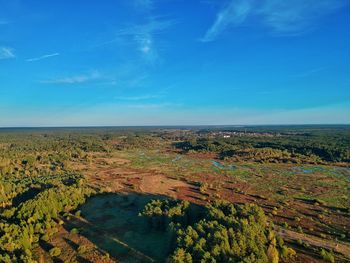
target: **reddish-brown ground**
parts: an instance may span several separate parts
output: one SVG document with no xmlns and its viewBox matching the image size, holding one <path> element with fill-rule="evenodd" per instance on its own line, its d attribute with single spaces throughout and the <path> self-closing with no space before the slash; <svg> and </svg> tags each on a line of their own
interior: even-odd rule
<svg viewBox="0 0 350 263">
<path fill-rule="evenodd" d="M 199 204 L 202 204 L 220 197 L 235 203 L 258 203 L 272 219 L 276 225 L 281 225 L 287 223 L 291 228 L 277 231 L 296 249 L 298 253 L 296 257 L 287 262 L 322 262 L 319 256 L 315 252 L 296 245 L 296 241 L 301 240 L 303 243 L 315 248 L 328 248 L 338 253 L 340 259 L 350 258 L 350 246 L 339 241 L 337 243 L 329 238 L 335 225 L 340 229 L 350 225 L 350 218 L 338 211 L 333 211 L 327 215 L 327 218 L 319 218 L 319 214 L 325 207 L 320 206 L 300 200 L 292 200 L 285 204 L 277 203 L 254 193 L 254 189 L 247 183 L 238 183 L 232 182 L 224 176 L 219 178 L 215 175 L 207 174 L 199 174 L 195 177 L 197 182 L 185 181 L 169 178 L 156 169 L 149 170 L 132 168 L 122 165 L 130 163 L 129 160 L 117 158 L 106 158 L 102 156 L 96 156 L 90 164 L 71 164 L 75 169 L 82 172 L 88 179 L 89 184 L 99 189 L 110 192 L 140 192 L 168 196 L 185 200 Z M 188 154 L 191 158 L 208 159 L 214 159 L 216 154 L 200 154 Z M 209 186 L 204 193 L 200 193 L 198 181 L 203 183 L 206 182 Z M 325 188 L 316 188 L 311 191 L 318 192 L 325 191 Z M 304 233 L 299 233 L 295 230 L 298 226 L 302 227 Z M 79 244 L 84 241 L 74 239 L 76 240 L 72 241 Z M 321 234 L 323 234 L 322 238 L 316 236 Z"/>
</svg>

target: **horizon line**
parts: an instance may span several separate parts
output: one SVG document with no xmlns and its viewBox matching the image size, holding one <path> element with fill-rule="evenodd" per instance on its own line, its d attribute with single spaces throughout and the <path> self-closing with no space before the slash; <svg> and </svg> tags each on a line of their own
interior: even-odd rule
<svg viewBox="0 0 350 263">
<path fill-rule="evenodd" d="M 60 126 L 0 126 L 0 129 L 43 129 L 48 128 L 53 129 L 58 128 L 56 129 L 69 128 L 143 128 L 141 127 L 149 128 L 153 128 L 172 127 L 176 128 L 177 127 L 253 127 L 276 126 L 350 126 L 350 123 L 341 123 L 335 124 L 323 123 L 313 124 L 307 123 L 301 124 L 302 123 L 298 124 L 182 124 L 160 125 L 85 125 L 73 126 L 69 125 L 65 126 L 64 125 Z"/>
</svg>

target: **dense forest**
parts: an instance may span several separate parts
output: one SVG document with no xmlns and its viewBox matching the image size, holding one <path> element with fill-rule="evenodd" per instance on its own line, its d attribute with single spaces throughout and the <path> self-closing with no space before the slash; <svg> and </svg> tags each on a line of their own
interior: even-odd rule
<svg viewBox="0 0 350 263">
<path fill-rule="evenodd" d="M 163 200 L 153 200 L 147 204 L 140 215 L 149 218 L 150 227 L 159 229 L 172 233 L 173 237 L 173 251 L 170 257 L 171 262 L 178 263 L 205 262 L 278 262 L 280 255 L 285 259 L 294 255 L 296 251 L 285 246 L 282 238 L 275 235 L 270 222 L 270 227 L 268 226 L 267 219 L 262 209 L 255 205 L 236 205 L 222 201 L 218 201 L 213 204 L 207 205 L 203 210 L 196 214 L 191 209 L 188 202 Z"/>
<path fill-rule="evenodd" d="M 22 134 L 7 134 L 0 134 L 0 143 L 1 147 L 0 156 L 0 262 L 34 262 L 33 254 L 34 248 L 57 232 L 57 226 L 63 223 L 62 219 L 67 212 L 72 211 L 85 202 L 86 198 L 95 192 L 92 188 L 88 187 L 82 175 L 77 174 L 68 168 L 68 161 L 74 159 L 85 160 L 89 157 L 84 152 L 96 150 L 103 150 L 100 145 L 81 136 L 79 141 L 68 137 L 54 135 Z"/>
<path fill-rule="evenodd" d="M 339 162 L 350 163 L 350 134 L 348 130 L 330 129 L 322 130 L 301 128 L 291 131 L 264 129 L 259 128 L 247 131 L 235 130 L 226 131 L 229 134 L 233 132 L 239 133 L 239 136 L 211 136 L 210 132 L 202 133 L 202 136 L 193 136 L 187 140 L 175 143 L 175 147 L 187 151 L 198 151 L 217 152 L 223 159 L 232 157 L 236 160 L 249 160 L 261 162 L 281 162 L 304 163 L 319 163 L 321 164 Z M 225 130 L 221 132 L 225 134 Z M 255 136 L 251 136 L 253 132 Z"/>
</svg>

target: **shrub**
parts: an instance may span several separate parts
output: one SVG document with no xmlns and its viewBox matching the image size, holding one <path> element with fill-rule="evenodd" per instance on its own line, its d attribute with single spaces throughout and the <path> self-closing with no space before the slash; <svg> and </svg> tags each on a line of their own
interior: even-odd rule
<svg viewBox="0 0 350 263">
<path fill-rule="evenodd" d="M 301 226 L 299 226 L 298 225 L 297 230 L 299 233 L 303 233 L 303 230 Z"/>
<path fill-rule="evenodd" d="M 296 254 L 295 250 L 286 246 L 283 246 L 281 249 L 281 258 L 284 259 L 288 259 L 288 258 L 296 255 Z"/>
<path fill-rule="evenodd" d="M 86 246 L 82 245 L 80 245 L 77 250 L 78 254 L 81 255 L 87 252 L 88 248 Z"/>
<path fill-rule="evenodd" d="M 44 234 L 41 238 L 41 240 L 45 241 L 45 242 L 49 241 L 49 235 L 48 234 Z"/>
<path fill-rule="evenodd" d="M 281 248 L 284 246 L 284 241 L 282 237 L 281 236 L 277 236 L 276 238 L 278 246 Z"/>
<path fill-rule="evenodd" d="M 79 232 L 80 231 L 76 228 L 72 228 L 74 229 L 71 229 L 70 233 L 73 234 L 78 234 Z"/>
<path fill-rule="evenodd" d="M 277 250 L 276 247 L 271 244 L 268 248 L 267 253 L 268 258 L 270 263 L 278 263 L 279 261 L 279 255 Z"/>
<path fill-rule="evenodd" d="M 57 247 L 55 247 L 49 250 L 49 252 L 50 256 L 52 257 L 56 257 L 60 256 L 61 252 L 61 249 Z"/>
<path fill-rule="evenodd" d="M 208 188 L 208 184 L 205 182 L 206 183 L 201 183 L 200 188 L 199 189 L 202 194 L 206 193 L 206 192 Z"/>
<path fill-rule="evenodd" d="M 329 262 L 334 263 L 335 261 L 333 253 L 327 251 L 323 249 L 321 249 L 320 254 L 323 259 L 325 262 Z"/>
</svg>

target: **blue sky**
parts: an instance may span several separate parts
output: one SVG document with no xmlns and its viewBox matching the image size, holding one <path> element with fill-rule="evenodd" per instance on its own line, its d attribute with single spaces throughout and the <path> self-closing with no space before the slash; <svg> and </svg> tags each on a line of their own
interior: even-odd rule
<svg viewBox="0 0 350 263">
<path fill-rule="evenodd" d="M 220 1 L 210 0 L 187 1 L 183 0 L 158 0 L 82 1 L 0 0 L 0 126 L 69 126 L 102 125 L 158 125 L 203 124 L 275 124 L 350 123 L 350 0 L 224 0 Z"/>
</svg>

